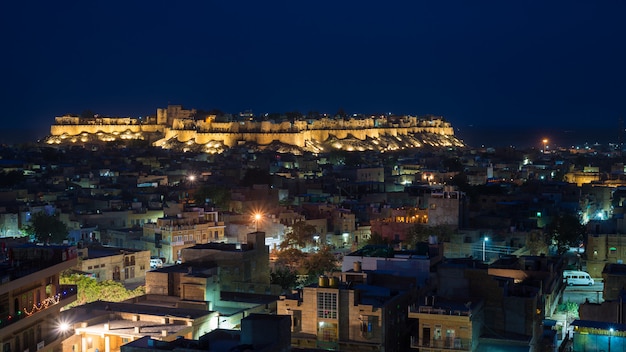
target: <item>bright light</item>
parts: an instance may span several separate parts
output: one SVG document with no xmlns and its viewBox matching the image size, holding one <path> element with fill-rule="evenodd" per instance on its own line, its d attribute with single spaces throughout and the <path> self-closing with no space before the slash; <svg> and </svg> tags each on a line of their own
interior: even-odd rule
<svg viewBox="0 0 626 352">
<path fill-rule="evenodd" d="M 58 332 L 62 334 L 67 332 L 70 330 L 71 326 L 68 322 L 64 321 L 62 321 L 58 323 L 57 328 Z"/>
<path fill-rule="evenodd" d="M 190 175 L 189 177 L 188 175 L 188 180 L 192 182 L 195 181 L 195 177 L 196 179 L 195 175 Z"/>
<path fill-rule="evenodd" d="M 258 213 L 257 212 L 254 216 L 255 220 L 258 221 L 261 219 L 262 215 Z"/>
</svg>

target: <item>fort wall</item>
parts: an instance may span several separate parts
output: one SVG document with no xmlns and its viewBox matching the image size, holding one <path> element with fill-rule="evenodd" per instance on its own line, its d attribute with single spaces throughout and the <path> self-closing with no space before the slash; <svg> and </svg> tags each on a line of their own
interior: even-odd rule
<svg viewBox="0 0 626 352">
<path fill-rule="evenodd" d="M 63 135 L 74 136 L 84 133 L 92 134 L 96 134 L 100 132 L 112 134 L 115 133 L 122 133 L 129 131 L 134 133 L 141 132 L 147 133 L 162 132 L 165 126 L 161 125 L 112 125 L 114 124 L 106 125 L 107 124 L 99 125 L 91 125 L 80 124 L 76 125 L 52 125 L 49 133 L 53 136 L 59 136 Z"/>
<path fill-rule="evenodd" d="M 194 120 L 195 110 L 186 110 L 179 106 L 171 106 L 166 109 L 157 109 L 156 119 L 150 124 L 141 124 L 137 119 L 100 117 L 86 118 L 68 115 L 55 118 L 55 124 L 51 126 L 50 132 L 51 136 L 77 136 L 84 133 L 93 134 L 104 133 L 108 134 L 141 133 L 163 133 L 165 140 L 176 140 L 182 143 L 192 141 L 198 144 L 205 144 L 212 141 L 220 141 L 230 148 L 241 142 L 251 142 L 261 145 L 268 145 L 275 141 L 304 148 L 307 141 L 323 142 L 333 137 L 338 139 L 355 138 L 360 140 L 377 139 L 383 136 L 398 136 L 419 133 L 426 133 L 453 136 L 454 132 L 451 124 L 438 117 L 420 118 L 413 116 L 391 117 L 377 116 L 369 118 L 334 119 L 328 118 L 276 122 L 270 121 L 245 121 L 215 122 L 215 116 L 210 116 L 203 120 Z"/>
</svg>

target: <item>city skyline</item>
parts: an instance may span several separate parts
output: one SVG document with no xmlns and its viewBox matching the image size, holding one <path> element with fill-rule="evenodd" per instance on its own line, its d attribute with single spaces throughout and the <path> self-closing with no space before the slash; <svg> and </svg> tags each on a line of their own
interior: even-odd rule
<svg viewBox="0 0 626 352">
<path fill-rule="evenodd" d="M 258 114 L 266 112 L 313 111 L 332 113 L 342 109 L 349 113 L 385 113 L 442 116 L 453 124 L 460 138 L 467 139 L 470 131 L 501 128 L 512 134 L 520 127 L 564 131 L 580 131 L 603 127 L 615 141 L 617 128 L 626 108 L 623 97 L 626 92 L 626 48 L 622 44 L 626 26 L 619 18 L 626 8 L 624 3 L 551 2 L 466 4 L 462 3 L 400 3 L 384 4 L 370 2 L 257 4 L 252 2 L 166 4 L 140 1 L 129 4 L 115 1 L 104 4 L 86 3 L 41 4 L 33 11 L 29 5 L 14 3 L 5 5 L 0 20 L 7 54 L 0 59 L 5 71 L 0 94 L 4 109 L 0 119 L 7 130 L 35 130 L 40 134 L 48 130 L 55 116 L 89 110 L 109 116 L 142 116 L 170 103 L 206 110 L 214 108 L 233 113 L 249 109 Z"/>
</svg>

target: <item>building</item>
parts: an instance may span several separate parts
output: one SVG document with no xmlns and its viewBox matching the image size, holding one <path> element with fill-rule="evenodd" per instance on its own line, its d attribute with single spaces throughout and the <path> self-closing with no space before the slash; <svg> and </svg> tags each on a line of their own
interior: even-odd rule
<svg viewBox="0 0 626 352">
<path fill-rule="evenodd" d="M 278 287 L 270 285 L 269 258 L 269 248 L 265 244 L 265 232 L 259 232 L 248 233 L 246 243 L 212 243 L 200 244 L 186 248 L 182 251 L 183 265 L 195 265 L 214 266 L 219 268 L 219 279 L 220 291 L 257 293 L 262 294 L 277 294 Z"/>
<path fill-rule="evenodd" d="M 416 319 L 418 323 L 417 333 L 411 337 L 411 348 L 421 351 L 439 350 L 470 351 L 475 351 L 479 344 L 479 338 L 483 329 L 484 320 L 483 301 L 455 301 L 425 296 L 421 302 L 413 304 L 410 309 L 408 315 L 410 319 Z"/>
<path fill-rule="evenodd" d="M 163 341 L 147 336 L 121 346 L 121 352 L 162 351 L 178 351 L 197 352 L 201 351 L 218 352 L 252 351 L 265 352 L 281 352 L 291 351 L 291 335 L 290 326 L 291 320 L 289 316 L 282 315 L 252 314 L 241 320 L 241 330 L 216 329 L 204 335 L 197 340 L 179 338 L 173 341 Z"/>
<path fill-rule="evenodd" d="M 63 321 L 58 318 L 61 308 L 75 301 L 77 292 L 75 285 L 59 285 L 60 273 L 77 265 L 77 257 L 76 246 L 42 246 L 29 243 L 19 243 L 7 239 L 2 244 L 0 268 L 0 342 L 3 351 L 57 351 L 64 336 L 61 330 Z"/>
<path fill-rule="evenodd" d="M 113 280 L 123 283 L 132 283 L 144 281 L 146 271 L 150 269 L 150 252 L 138 250 L 98 246 L 86 246 L 78 249 L 78 255 L 80 259 L 76 269 L 83 272 L 90 273 L 99 281 Z"/>
<path fill-rule="evenodd" d="M 546 316 L 551 316 L 555 311 L 559 303 L 562 299 L 566 284 L 563 280 L 563 272 L 565 268 L 565 264 L 563 258 L 559 257 L 535 256 L 503 256 L 488 266 L 488 275 L 499 277 L 506 277 L 514 279 L 515 283 L 520 283 L 524 282 L 528 283 L 532 281 L 536 282 L 535 286 L 539 288 L 542 297 L 543 307 L 538 307 L 543 311 Z"/>
<path fill-rule="evenodd" d="M 74 334 L 63 341 L 63 351 L 89 352 L 98 350 L 104 352 L 119 351 L 121 346 L 132 341 L 146 337 L 161 341 L 173 341 L 181 337 L 189 339 L 196 339 L 214 329 L 218 318 L 218 313 L 201 309 L 190 308 L 182 306 L 148 305 L 138 304 L 134 301 L 130 302 L 112 302 L 96 301 L 70 309 L 61 316 L 65 320 L 71 322 Z"/>
<path fill-rule="evenodd" d="M 603 294 L 603 299 L 608 301 L 615 300 L 620 298 L 620 293 L 626 286 L 626 264 L 618 264 L 610 263 L 605 265 L 601 275 L 604 283 Z"/>
<path fill-rule="evenodd" d="M 423 243 L 418 250 L 410 250 L 396 251 L 387 246 L 381 245 L 367 245 L 358 250 L 345 255 L 342 262 L 342 272 L 346 272 L 358 268 L 369 271 L 388 272 L 400 273 L 403 276 L 414 277 L 420 286 L 425 286 L 430 276 L 430 270 L 432 266 L 436 265 L 442 258 L 439 252 L 440 247 L 436 245 L 432 246 Z"/>
<path fill-rule="evenodd" d="M 590 233 L 587 237 L 587 244 L 586 248 L 587 252 L 587 272 L 593 277 L 602 277 L 606 265 L 611 264 L 623 264 L 626 257 L 626 235 L 618 233 L 613 233 L 609 234 L 605 233 Z"/>
<path fill-rule="evenodd" d="M 624 351 L 626 348 L 626 325 L 606 322 L 602 322 L 583 320 L 578 319 L 572 322 L 573 329 L 573 338 L 572 351 Z"/>
<path fill-rule="evenodd" d="M 479 260 L 468 258 L 447 260 L 438 265 L 436 278 L 437 286 L 435 301 L 443 299 L 465 302 L 475 302 L 483 300 L 484 322 L 479 341 L 478 351 L 489 351 L 497 345 L 509 351 L 538 351 L 543 337 L 543 322 L 546 315 L 545 308 L 545 298 L 542 294 L 542 280 L 526 279 L 522 281 L 518 278 L 495 276 L 488 273 L 488 265 Z"/>
<path fill-rule="evenodd" d="M 219 221 L 218 215 L 218 211 L 206 211 L 200 208 L 191 208 L 175 215 L 170 215 L 157 219 L 156 223 L 148 223 L 143 225 L 143 235 L 144 249 L 149 250 L 152 255 L 163 259 L 165 263 L 173 263 L 182 259 L 182 253 L 183 249 L 191 247 L 197 244 L 205 244 L 211 242 L 225 241 L 224 232 L 225 227 L 224 222 Z"/>
<path fill-rule="evenodd" d="M 293 294 L 280 297 L 277 306 L 277 313 L 290 315 L 292 320 L 292 347 L 308 349 L 313 348 L 347 351 L 407 351 L 409 347 L 409 339 L 411 328 L 408 321 L 408 305 L 416 295 L 417 285 L 415 280 L 375 274 L 362 271 L 358 268 L 341 274 L 341 278 L 335 277 L 320 277 L 319 282 L 305 287 Z"/>
</svg>

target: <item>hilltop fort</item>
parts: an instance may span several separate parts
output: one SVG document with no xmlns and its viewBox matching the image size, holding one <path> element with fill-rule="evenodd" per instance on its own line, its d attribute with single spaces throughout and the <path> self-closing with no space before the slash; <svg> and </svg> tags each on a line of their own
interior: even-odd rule
<svg viewBox="0 0 626 352">
<path fill-rule="evenodd" d="M 343 117 L 322 115 L 317 118 L 288 118 L 283 116 L 279 119 L 265 119 L 260 121 L 251 114 L 242 113 L 237 116 L 200 113 L 195 109 L 185 109 L 179 105 L 171 105 L 166 108 L 158 108 L 155 115 L 144 118 L 64 115 L 56 118 L 46 142 L 52 144 L 107 142 L 119 140 L 147 140 L 158 147 L 219 153 L 228 148 L 244 144 L 253 144 L 260 148 L 272 148 L 277 150 L 322 152 L 337 149 L 352 151 L 377 150 L 384 151 L 426 146 L 443 147 L 464 147 L 463 142 L 456 138 L 452 126 L 441 117 L 431 116 L 424 117 L 387 115 L 369 116 L 356 115 Z"/>
</svg>

